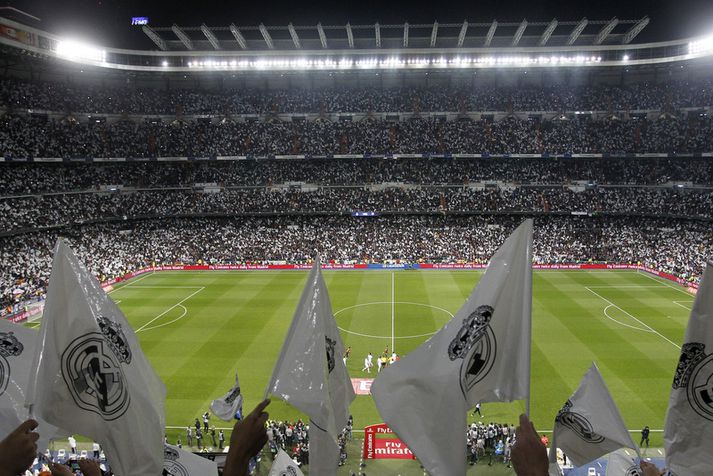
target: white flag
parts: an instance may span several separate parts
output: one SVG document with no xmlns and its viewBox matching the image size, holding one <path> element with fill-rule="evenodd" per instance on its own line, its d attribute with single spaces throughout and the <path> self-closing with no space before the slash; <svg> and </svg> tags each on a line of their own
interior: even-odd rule
<svg viewBox="0 0 713 476">
<path fill-rule="evenodd" d="M 346 425 L 349 413 L 348 406 L 356 398 L 342 358 L 344 350 L 333 314 L 327 288 L 321 273 L 320 263 L 317 259 L 309 275 L 280 354 L 265 394 L 271 394 L 290 404 L 310 417 L 310 430 L 315 426 L 327 434 L 334 446 L 338 435 Z M 310 441 L 310 475 L 331 474 L 336 470 L 336 465 L 324 474 L 314 468 L 327 463 L 320 460 L 322 437 Z M 325 454 L 333 455 L 331 445 Z"/>
<path fill-rule="evenodd" d="M 298 465 L 280 448 L 274 460 L 268 476 L 304 476 Z"/>
<path fill-rule="evenodd" d="M 664 444 L 666 451 L 666 467 L 679 476 L 687 475 L 696 476 L 710 475 L 713 467 L 713 264 L 708 263 L 693 305 L 679 361 L 674 376 L 664 430 Z"/>
<path fill-rule="evenodd" d="M 170 475 L 175 476 L 218 476 L 218 470 L 215 462 L 189 452 L 175 446 L 166 444 L 164 447 L 164 454 L 163 473 L 157 473 L 166 476 Z"/>
<path fill-rule="evenodd" d="M 236 373 L 234 386 L 221 398 L 213 400 L 210 406 L 213 413 L 219 418 L 225 421 L 230 421 L 234 418 L 236 418 L 236 414 L 240 414 L 240 418 L 242 418 L 242 410 L 243 398 L 241 392 L 238 374 Z"/>
<path fill-rule="evenodd" d="M 608 459 L 605 476 L 642 476 L 643 474 L 638 463 L 639 459 L 636 459 L 623 451 L 617 451 L 610 454 Z"/>
<path fill-rule="evenodd" d="M 32 373 L 32 366 L 39 334 L 36 330 L 27 328 L 4 319 L 0 319 L 0 435 L 5 436 L 17 428 L 21 423 L 30 418 L 28 410 L 25 406 L 26 392 Z M 40 418 L 34 417 L 38 422 L 38 427 L 35 431 L 40 435 L 37 445 L 39 450 L 43 452 L 48 446 L 49 440 L 66 436 L 70 433 L 61 431 Z"/>
<path fill-rule="evenodd" d="M 581 466 L 623 447 L 631 448 L 638 452 L 638 448 L 632 439 L 620 414 L 596 365 L 592 364 L 580 383 L 579 387 L 567 401 L 556 417 L 553 432 L 553 449 L 555 444 L 562 450 L 575 466 Z"/>
<path fill-rule="evenodd" d="M 39 341 L 34 360 L 35 373 L 30 381 L 26 404 L 49 423 L 92 438 L 104 448 L 109 463 L 116 473 L 122 476 L 161 474 L 163 467 L 165 387 L 144 356 L 132 329 L 121 312 L 61 238 L 56 247 Z"/>
<path fill-rule="evenodd" d="M 331 435 L 314 425 L 310 423 L 308 432 L 309 440 L 309 475 L 334 475 L 338 466 L 340 453 L 338 444 Z"/>
<path fill-rule="evenodd" d="M 530 366 L 532 220 L 526 220 L 505 242 L 492 258 L 485 274 L 457 314 L 433 337 L 396 363 L 383 370 L 372 384 L 371 391 L 380 414 L 386 423 L 411 449 L 429 474 L 454 476 L 466 474 L 466 453 L 465 430 L 467 410 L 479 402 L 506 401 L 529 398 Z"/>
</svg>

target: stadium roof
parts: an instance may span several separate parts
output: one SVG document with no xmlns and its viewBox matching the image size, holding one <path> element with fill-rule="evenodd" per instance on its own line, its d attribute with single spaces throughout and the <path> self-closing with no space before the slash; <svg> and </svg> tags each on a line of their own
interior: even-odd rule
<svg viewBox="0 0 713 476">
<path fill-rule="evenodd" d="M 586 18 L 570 21 L 529 22 L 525 19 L 514 22 L 500 22 L 496 20 L 485 22 L 440 23 L 436 21 L 428 24 L 379 24 L 353 25 L 349 23 L 342 25 L 293 25 L 267 26 L 263 24 L 248 26 L 225 25 L 221 26 L 182 26 L 174 25 L 165 27 L 143 26 L 143 30 L 160 50 L 211 50 L 262 51 L 267 50 L 372 49 L 498 47 L 519 46 L 569 46 L 621 44 L 630 44 L 649 23 L 648 16 L 639 19 L 629 20 L 610 19 L 604 20 L 590 20 Z"/>
<path fill-rule="evenodd" d="M 632 20 L 589 20 L 585 18 L 569 21 L 530 22 L 525 19 L 515 22 L 478 22 L 416 24 L 322 25 L 299 26 L 292 23 L 282 26 L 238 26 L 234 24 L 219 27 L 205 25 L 188 27 L 175 24 L 165 27 L 141 26 L 156 48 L 151 50 L 130 50 L 97 46 L 58 36 L 0 15 L 0 43 L 28 55 L 71 61 L 81 65 L 116 70 L 173 73 L 211 71 L 249 72 L 256 71 L 442 70 L 457 69 L 585 67 L 602 66 L 626 67 L 677 62 L 713 56 L 713 36 L 652 43 L 635 43 L 636 36 L 650 23 L 648 17 Z"/>
</svg>

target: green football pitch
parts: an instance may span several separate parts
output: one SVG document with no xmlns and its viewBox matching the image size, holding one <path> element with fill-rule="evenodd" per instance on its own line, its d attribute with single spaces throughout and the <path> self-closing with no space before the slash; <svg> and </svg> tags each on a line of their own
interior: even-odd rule
<svg viewBox="0 0 713 476">
<path fill-rule="evenodd" d="M 652 427 L 652 446 L 662 446 L 662 432 L 670 386 L 694 296 L 677 285 L 634 271 L 534 271 L 531 413 L 538 430 L 551 430 L 554 417 L 593 361 L 597 363 L 637 443 L 639 430 L 645 425 Z M 179 272 L 145 274 L 110 292 L 135 329 L 143 349 L 167 387 L 166 418 L 170 443 L 180 436 L 185 444 L 185 427 L 207 410 L 212 399 L 224 394 L 232 385 L 235 372 L 239 373 L 247 413 L 261 400 L 308 274 L 300 271 Z M 388 271 L 324 271 L 333 308 L 345 347 L 351 346 L 352 354 L 346 365 L 351 377 L 375 377 L 362 371 L 364 358 L 370 352 L 376 357 L 387 347 L 401 355 L 408 354 L 448 321 L 465 300 L 483 273 L 476 271 Z M 483 404 L 484 422 L 516 423 L 525 403 Z M 370 396 L 358 396 L 351 406 L 356 430 L 381 421 Z M 303 416 L 283 402 L 272 400 L 269 410 L 272 419 L 293 420 Z M 382 474 L 411 474 L 404 463 L 383 462 L 376 466 Z M 212 423 L 221 428 L 230 426 L 213 418 Z M 349 460 L 358 459 L 353 450 Z"/>
</svg>

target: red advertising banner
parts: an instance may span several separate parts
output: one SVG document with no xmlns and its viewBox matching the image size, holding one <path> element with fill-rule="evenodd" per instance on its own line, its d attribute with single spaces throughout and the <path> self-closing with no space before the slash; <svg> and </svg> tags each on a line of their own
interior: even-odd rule
<svg viewBox="0 0 713 476">
<path fill-rule="evenodd" d="M 351 382 L 353 387 L 353 389 L 356 395 L 370 395 L 370 391 L 372 383 L 374 379 L 372 378 L 351 378 Z"/>
<path fill-rule="evenodd" d="M 363 459 L 417 459 L 411 451 L 393 432 L 385 423 L 364 427 L 365 436 L 363 450 Z"/>
</svg>

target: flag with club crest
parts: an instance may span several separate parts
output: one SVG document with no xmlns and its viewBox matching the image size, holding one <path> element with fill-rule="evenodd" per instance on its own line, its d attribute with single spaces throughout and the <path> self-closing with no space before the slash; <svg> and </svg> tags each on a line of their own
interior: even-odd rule
<svg viewBox="0 0 713 476">
<path fill-rule="evenodd" d="M 638 463 L 639 459 L 633 456 L 628 455 L 626 451 L 620 450 L 610 454 L 608 459 L 605 476 L 644 476 Z"/>
<path fill-rule="evenodd" d="M 664 428 L 664 444 L 666 451 L 666 467 L 677 476 L 689 475 L 694 476 L 710 475 L 713 467 L 713 269 L 713 265 L 709 261 L 693 304 L 678 364 L 674 376 Z"/>
<path fill-rule="evenodd" d="M 432 476 L 466 474 L 466 448 L 464 436 L 467 410 L 477 403 L 529 399 L 530 372 L 532 220 L 526 220 L 508 238 L 492 258 L 484 275 L 458 313 L 437 333 L 421 346 L 381 372 L 372 384 L 371 391 L 379 413 L 391 429 L 402 439 Z"/>
<path fill-rule="evenodd" d="M 163 473 L 158 473 L 164 476 L 218 476 L 218 471 L 217 466 L 215 462 L 179 448 L 176 446 L 164 444 L 164 460 Z"/>
<path fill-rule="evenodd" d="M 33 360 L 39 335 L 38 331 L 27 328 L 4 319 L 0 319 L 0 435 L 7 435 L 17 428 L 22 422 L 30 418 L 28 410 L 25 406 L 25 401 L 27 389 L 32 373 Z M 39 427 L 35 430 L 40 436 L 37 444 L 39 450 L 43 452 L 48 446 L 49 440 L 68 436 L 69 432 L 64 432 L 40 418 L 35 416 Z"/>
<path fill-rule="evenodd" d="M 210 407 L 212 412 L 221 419 L 225 421 L 230 421 L 238 416 L 242 419 L 242 411 L 243 397 L 241 394 L 240 384 L 237 372 L 236 373 L 234 386 L 222 397 L 212 401 Z"/>
<path fill-rule="evenodd" d="M 574 466 L 581 466 L 623 447 L 634 449 L 638 453 L 638 448 L 632 439 L 620 414 L 596 365 L 593 363 L 583 378 L 578 388 L 561 409 L 555 419 L 552 449 L 559 447 L 572 462 Z M 551 456 L 556 451 L 550 451 Z"/>
<path fill-rule="evenodd" d="M 291 324 L 265 393 L 266 397 L 271 394 L 305 413 L 310 419 L 310 474 L 317 476 L 324 474 L 335 474 L 339 453 L 335 451 L 337 436 L 346 425 L 349 413 L 348 408 L 355 396 L 346 368 L 342 359 L 344 349 L 333 314 L 327 288 L 321 273 L 320 262 L 317 258 L 310 272 Z"/>
<path fill-rule="evenodd" d="M 165 387 L 143 354 L 133 330 L 122 313 L 72 251 L 63 239 L 59 239 L 56 245 L 45 308 L 26 401 L 26 405 L 40 417 L 54 425 L 94 439 L 101 445 L 114 472 L 123 476 L 161 474 L 164 460 L 164 413 Z"/>
<path fill-rule="evenodd" d="M 303 474 L 299 467 L 289 456 L 283 449 L 279 449 L 277 454 L 274 460 L 268 476 L 303 476 Z"/>
</svg>

